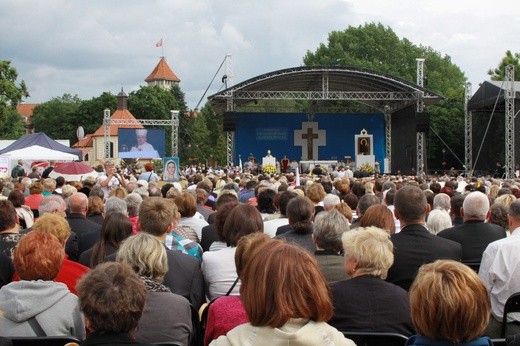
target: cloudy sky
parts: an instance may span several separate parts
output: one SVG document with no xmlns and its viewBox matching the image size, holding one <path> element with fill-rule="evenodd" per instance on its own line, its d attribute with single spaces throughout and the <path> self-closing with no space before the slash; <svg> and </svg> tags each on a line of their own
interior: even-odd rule
<svg viewBox="0 0 520 346">
<path fill-rule="evenodd" d="M 189 107 L 195 107 L 227 53 L 232 55 L 232 80 L 234 84 L 267 72 L 302 65 L 302 58 L 308 50 L 314 51 L 320 43 L 326 43 L 329 32 L 370 22 L 379 22 L 393 29 L 400 38 L 406 37 L 414 43 L 429 46 L 439 52 L 450 56 L 473 84 L 473 92 L 487 77 L 487 69 L 496 67 L 508 49 L 520 53 L 520 1 L 516 0 L 450 0 L 254 0 L 140 0 L 113 1 L 101 0 L 80 1 L 76 0 L 0 0 L 0 60 L 10 60 L 19 73 L 19 80 L 25 80 L 31 96 L 26 102 L 40 103 L 65 93 L 76 94 L 83 99 L 95 97 L 106 91 L 117 94 L 122 85 L 127 92 L 138 89 L 155 66 L 163 51 L 154 45 L 162 38 L 164 43 L 164 55 L 179 78 Z M 225 69 L 218 74 L 206 97 L 220 90 Z"/>
</svg>

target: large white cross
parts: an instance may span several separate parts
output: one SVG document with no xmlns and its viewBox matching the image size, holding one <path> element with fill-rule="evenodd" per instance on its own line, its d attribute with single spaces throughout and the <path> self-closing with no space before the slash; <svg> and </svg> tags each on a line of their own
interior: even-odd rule
<svg viewBox="0 0 520 346">
<path fill-rule="evenodd" d="M 294 130 L 294 146 L 302 146 L 302 160 L 318 160 L 318 146 L 326 146 L 326 130 L 322 130 L 318 129 L 318 122 L 302 122 L 302 130 Z"/>
</svg>

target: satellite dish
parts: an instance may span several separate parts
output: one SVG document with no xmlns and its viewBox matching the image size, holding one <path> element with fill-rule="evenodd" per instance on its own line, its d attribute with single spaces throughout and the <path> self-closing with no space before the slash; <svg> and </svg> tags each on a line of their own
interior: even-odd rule
<svg viewBox="0 0 520 346">
<path fill-rule="evenodd" d="M 82 140 L 83 139 L 85 135 L 84 130 L 82 126 L 80 126 L 77 128 L 76 135 L 78 139 L 78 140 Z"/>
</svg>

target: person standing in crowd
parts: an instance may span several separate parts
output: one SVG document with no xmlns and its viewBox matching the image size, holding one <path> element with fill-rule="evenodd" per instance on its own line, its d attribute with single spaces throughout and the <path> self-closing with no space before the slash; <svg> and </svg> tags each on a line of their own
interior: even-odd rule
<svg viewBox="0 0 520 346">
<path fill-rule="evenodd" d="M 41 178 L 44 179 L 48 178 L 50 173 L 54 170 L 56 162 L 55 160 L 51 160 L 50 159 L 49 164 L 44 170 L 42 173 Z"/>
<path fill-rule="evenodd" d="M 25 170 L 23 166 L 23 160 L 18 160 L 18 161 L 17 165 L 13 168 L 11 172 L 11 176 L 12 178 L 17 179 L 20 177 L 24 177 L 26 174 Z"/>
</svg>

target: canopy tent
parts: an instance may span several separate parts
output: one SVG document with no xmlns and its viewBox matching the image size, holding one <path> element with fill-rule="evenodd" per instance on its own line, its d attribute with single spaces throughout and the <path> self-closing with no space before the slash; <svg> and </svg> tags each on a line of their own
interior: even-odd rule
<svg viewBox="0 0 520 346">
<path fill-rule="evenodd" d="M 4 149 L 0 150 L 0 155 L 12 157 L 10 159 L 39 160 L 66 160 L 64 161 L 79 160 L 83 159 L 81 150 L 68 147 L 52 139 L 43 133 L 34 133 L 22 136 L 16 141 Z"/>
</svg>

